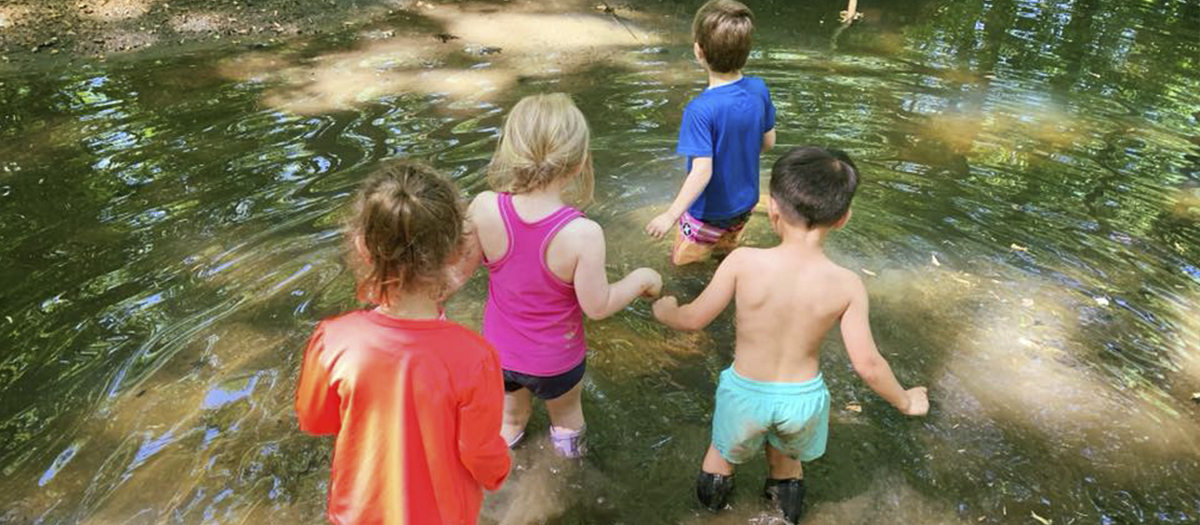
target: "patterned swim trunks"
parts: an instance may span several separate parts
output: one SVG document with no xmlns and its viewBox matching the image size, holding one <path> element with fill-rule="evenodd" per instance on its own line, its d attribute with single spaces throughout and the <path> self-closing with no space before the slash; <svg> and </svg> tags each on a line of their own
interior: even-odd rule
<svg viewBox="0 0 1200 525">
<path fill-rule="evenodd" d="M 732 250 L 739 245 L 742 233 L 752 214 L 752 210 L 732 218 L 717 220 L 703 221 L 685 212 L 679 221 L 679 229 L 672 255 L 672 260 L 675 265 L 680 266 L 708 259 L 715 250 Z"/>
</svg>

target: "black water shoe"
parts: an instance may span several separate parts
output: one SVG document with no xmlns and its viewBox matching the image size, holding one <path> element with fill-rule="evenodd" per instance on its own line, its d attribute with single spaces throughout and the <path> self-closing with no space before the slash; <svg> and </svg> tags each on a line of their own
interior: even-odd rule
<svg viewBox="0 0 1200 525">
<path fill-rule="evenodd" d="M 764 486 L 763 497 L 778 504 L 786 519 L 789 523 L 796 524 L 803 512 L 804 508 L 805 488 L 803 479 L 795 478 L 781 480 L 768 478 Z"/>
<path fill-rule="evenodd" d="M 697 476 L 696 487 L 697 496 L 702 505 L 710 511 L 716 513 L 725 507 L 727 500 L 733 489 L 733 475 L 727 476 L 702 472 Z"/>
</svg>

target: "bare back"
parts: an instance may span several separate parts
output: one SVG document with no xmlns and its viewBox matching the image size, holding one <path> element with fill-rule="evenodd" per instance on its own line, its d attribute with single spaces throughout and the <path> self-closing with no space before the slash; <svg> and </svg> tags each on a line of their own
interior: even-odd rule
<svg viewBox="0 0 1200 525">
<path fill-rule="evenodd" d="M 811 379 L 818 374 L 820 344 L 826 334 L 841 318 L 850 303 L 858 276 L 837 265 L 818 252 L 799 257 L 781 248 L 761 249 L 742 248 L 734 266 L 737 342 L 734 367 L 740 375 L 754 380 L 776 382 L 798 382 Z"/>
<path fill-rule="evenodd" d="M 510 239 L 499 210 L 497 194 L 493 192 L 483 192 L 472 205 L 472 221 L 476 229 L 480 245 L 487 260 L 495 261 L 503 257 L 509 248 Z M 584 224 L 591 221 L 581 218 L 570 222 L 556 234 L 546 248 L 544 259 L 546 266 L 554 275 L 567 284 L 572 284 L 579 256 L 575 240 Z M 561 203 L 545 204 L 514 198 L 513 205 L 520 219 L 528 223 L 534 223 L 551 215 L 562 207 Z"/>
</svg>

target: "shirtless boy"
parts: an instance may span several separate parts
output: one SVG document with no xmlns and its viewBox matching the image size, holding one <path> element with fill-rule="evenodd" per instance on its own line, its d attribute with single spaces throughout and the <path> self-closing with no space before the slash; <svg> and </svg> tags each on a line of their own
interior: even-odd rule
<svg viewBox="0 0 1200 525">
<path fill-rule="evenodd" d="M 736 351 L 733 366 L 722 372 L 716 396 L 712 440 L 697 480 L 697 494 L 702 504 L 714 512 L 723 508 L 733 486 L 733 466 L 747 461 L 765 446 L 770 471 L 763 495 L 778 502 L 787 520 L 796 523 L 804 507 L 803 463 L 823 456 L 827 440 L 830 397 L 818 367 L 821 339 L 837 322 L 855 372 L 877 393 L 905 415 L 920 416 L 928 412 L 926 387 L 903 389 L 873 341 L 868 320 L 868 296 L 858 275 L 834 263 L 823 254 L 822 243 L 831 231 L 842 227 L 850 217 L 850 204 L 859 181 L 859 172 L 845 152 L 805 146 L 788 152 L 774 164 L 770 181 L 769 220 L 781 239 L 780 245 L 768 249 L 738 248 L 722 262 L 707 288 L 693 303 L 680 307 L 674 297 L 665 297 L 654 304 L 654 314 L 661 322 L 679 330 L 701 330 L 723 311 L 731 299 L 736 300 Z"/>
</svg>

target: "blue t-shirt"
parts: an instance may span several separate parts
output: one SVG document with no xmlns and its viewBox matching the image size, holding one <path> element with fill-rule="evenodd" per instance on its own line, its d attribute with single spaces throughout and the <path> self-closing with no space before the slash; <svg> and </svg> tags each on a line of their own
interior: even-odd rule
<svg viewBox="0 0 1200 525">
<path fill-rule="evenodd" d="M 754 209 L 759 200 L 759 164 L 763 135 L 775 127 L 775 110 L 765 83 L 757 77 L 744 76 L 739 81 L 704 90 L 685 107 L 677 150 L 678 154 L 687 156 L 687 169 L 690 174 L 694 157 L 713 157 L 713 172 L 710 182 L 688 211 L 694 217 L 701 220 L 717 220 L 733 218 Z"/>
</svg>

